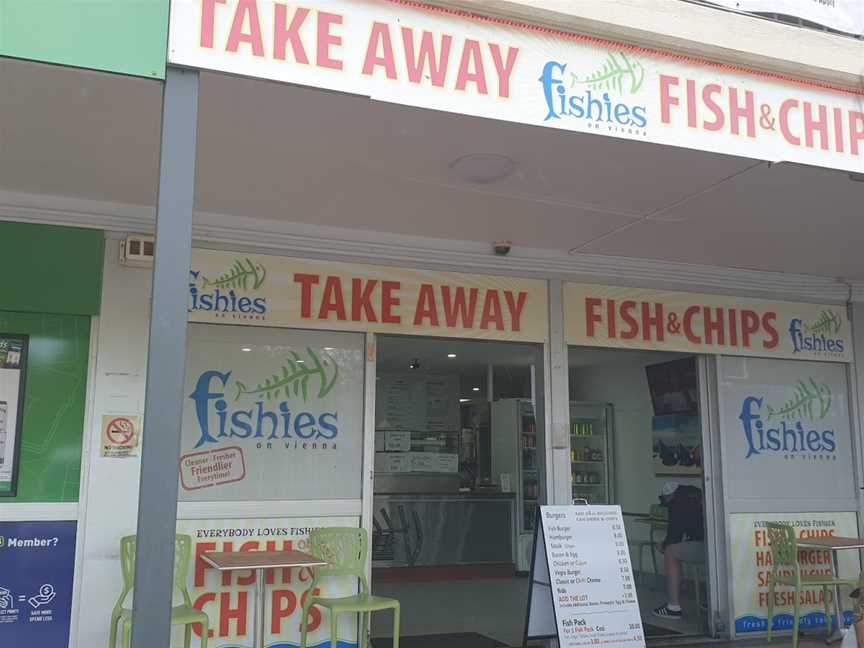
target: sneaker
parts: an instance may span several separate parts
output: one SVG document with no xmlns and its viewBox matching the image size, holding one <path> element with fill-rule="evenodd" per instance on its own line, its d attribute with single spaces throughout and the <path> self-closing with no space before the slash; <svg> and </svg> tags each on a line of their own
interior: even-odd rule
<svg viewBox="0 0 864 648">
<path fill-rule="evenodd" d="M 660 618 L 669 619 L 682 619 L 682 610 L 673 610 L 669 609 L 668 605 L 665 604 L 657 608 L 652 611 L 653 615 Z"/>
</svg>

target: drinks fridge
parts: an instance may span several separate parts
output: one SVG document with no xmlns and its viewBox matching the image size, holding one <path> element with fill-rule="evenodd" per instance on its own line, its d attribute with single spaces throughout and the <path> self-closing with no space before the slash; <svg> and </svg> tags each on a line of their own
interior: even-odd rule
<svg viewBox="0 0 864 648">
<path fill-rule="evenodd" d="M 590 402 L 575 401 L 570 403 L 570 436 L 571 486 L 573 499 L 585 500 L 590 504 L 608 504 L 614 502 L 613 445 L 613 409 L 611 404 Z"/>
</svg>

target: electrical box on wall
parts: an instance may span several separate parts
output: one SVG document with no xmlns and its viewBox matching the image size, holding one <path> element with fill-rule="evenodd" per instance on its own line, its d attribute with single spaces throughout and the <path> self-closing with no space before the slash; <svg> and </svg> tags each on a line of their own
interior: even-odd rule
<svg viewBox="0 0 864 648">
<path fill-rule="evenodd" d="M 154 256 L 154 237 L 145 235 L 130 235 L 121 242 L 120 251 L 120 264 L 125 266 L 134 267 L 152 267 Z"/>
</svg>

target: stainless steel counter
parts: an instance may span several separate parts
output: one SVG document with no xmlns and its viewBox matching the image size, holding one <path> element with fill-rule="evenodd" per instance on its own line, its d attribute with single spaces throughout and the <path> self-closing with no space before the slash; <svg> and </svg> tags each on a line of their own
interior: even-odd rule
<svg viewBox="0 0 864 648">
<path fill-rule="evenodd" d="M 372 544 L 373 567 L 435 566 L 452 565 L 507 564 L 515 562 L 515 498 L 513 493 L 398 493 L 376 494 L 373 499 L 374 524 Z"/>
</svg>

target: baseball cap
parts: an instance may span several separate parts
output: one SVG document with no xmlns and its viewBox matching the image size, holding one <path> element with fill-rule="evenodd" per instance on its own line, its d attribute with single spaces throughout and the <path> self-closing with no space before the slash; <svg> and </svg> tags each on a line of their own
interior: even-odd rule
<svg viewBox="0 0 864 648">
<path fill-rule="evenodd" d="M 667 497 L 675 493 L 679 486 L 677 482 L 669 481 L 664 483 L 661 489 L 661 496 Z"/>
</svg>

